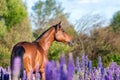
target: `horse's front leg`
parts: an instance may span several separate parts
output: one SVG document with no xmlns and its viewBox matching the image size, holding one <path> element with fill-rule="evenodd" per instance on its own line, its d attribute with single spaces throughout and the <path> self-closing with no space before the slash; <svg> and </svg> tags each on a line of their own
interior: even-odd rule
<svg viewBox="0 0 120 80">
<path fill-rule="evenodd" d="M 43 62 L 40 68 L 40 72 L 41 74 L 42 80 L 46 80 L 45 75 L 45 67 L 48 61 L 48 59 L 46 55 L 44 55 Z"/>
<path fill-rule="evenodd" d="M 45 75 L 45 67 L 41 67 L 40 69 L 40 73 L 42 78 L 42 80 L 46 80 Z"/>
<path fill-rule="evenodd" d="M 31 80 L 31 73 L 29 72 L 27 72 L 27 80 Z"/>
</svg>

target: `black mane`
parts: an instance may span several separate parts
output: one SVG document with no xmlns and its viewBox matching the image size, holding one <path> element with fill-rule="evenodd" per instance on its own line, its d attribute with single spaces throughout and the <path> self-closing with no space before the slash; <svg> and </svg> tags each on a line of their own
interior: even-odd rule
<svg viewBox="0 0 120 80">
<path fill-rule="evenodd" d="M 56 26 L 58 25 L 54 25 L 52 26 L 42 33 L 36 40 L 36 41 L 40 39 L 40 37 L 41 39 L 43 35 L 52 28 L 55 28 L 56 31 Z"/>
</svg>

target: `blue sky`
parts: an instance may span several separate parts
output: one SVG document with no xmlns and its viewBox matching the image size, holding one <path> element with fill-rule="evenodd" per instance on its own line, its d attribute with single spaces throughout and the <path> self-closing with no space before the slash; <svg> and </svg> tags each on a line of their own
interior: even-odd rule
<svg viewBox="0 0 120 80">
<path fill-rule="evenodd" d="M 70 21 L 71 19 L 74 23 L 77 19 L 79 19 L 84 15 L 88 14 L 89 13 L 97 13 L 102 15 L 107 19 L 113 18 L 112 17 L 112 16 L 116 11 L 120 10 L 120 1 L 118 0 L 60 0 L 58 1 L 62 2 L 62 6 L 65 8 L 65 12 L 71 13 L 70 14 Z"/>
<path fill-rule="evenodd" d="M 70 13 L 70 17 L 69 20 L 71 23 L 75 23 L 76 21 L 77 20 L 81 18 L 83 16 L 89 13 L 95 13 L 100 14 L 106 18 L 106 20 L 110 20 L 115 12 L 119 10 L 120 10 L 120 1 L 118 0 L 56 0 L 56 1 L 61 3 L 62 7 L 64 8 L 64 12 Z M 28 11 L 31 12 L 31 5 L 32 7 L 37 0 L 26 0 L 26 2 L 28 5 L 27 4 L 28 8 Z"/>
</svg>

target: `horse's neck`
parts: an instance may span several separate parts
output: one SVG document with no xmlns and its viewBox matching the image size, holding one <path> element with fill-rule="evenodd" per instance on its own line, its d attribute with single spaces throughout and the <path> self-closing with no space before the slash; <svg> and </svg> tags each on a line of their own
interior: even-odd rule
<svg viewBox="0 0 120 80">
<path fill-rule="evenodd" d="M 44 50 L 45 52 L 46 50 L 46 54 L 47 53 L 51 45 L 54 40 L 54 35 L 55 37 L 54 33 L 55 35 L 55 30 L 53 29 L 51 29 L 47 32 L 39 39 L 38 40 L 37 42 L 39 42 L 39 44 Z"/>
</svg>

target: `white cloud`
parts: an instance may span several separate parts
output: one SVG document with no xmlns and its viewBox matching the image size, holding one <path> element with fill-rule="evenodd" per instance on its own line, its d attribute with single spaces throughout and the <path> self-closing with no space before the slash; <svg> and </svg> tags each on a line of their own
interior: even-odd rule
<svg viewBox="0 0 120 80">
<path fill-rule="evenodd" d="M 98 3 L 98 0 L 79 0 L 78 3 Z"/>
</svg>

